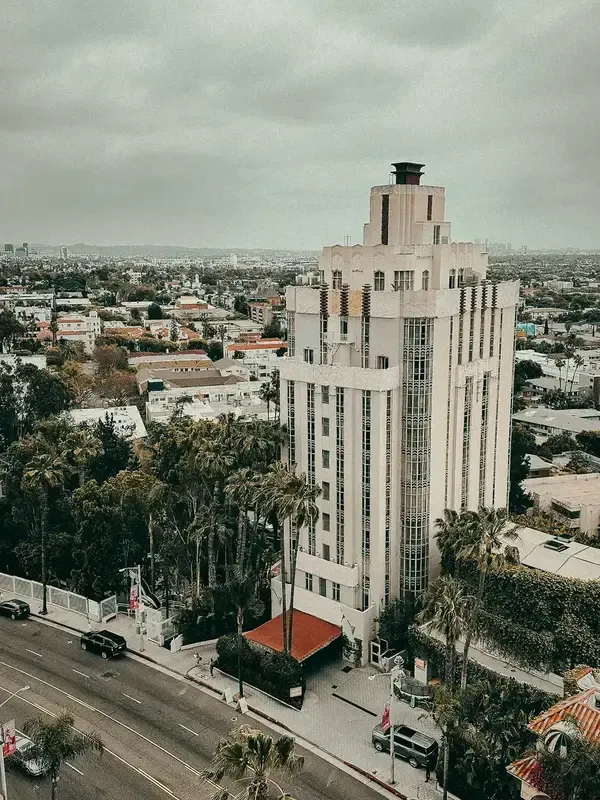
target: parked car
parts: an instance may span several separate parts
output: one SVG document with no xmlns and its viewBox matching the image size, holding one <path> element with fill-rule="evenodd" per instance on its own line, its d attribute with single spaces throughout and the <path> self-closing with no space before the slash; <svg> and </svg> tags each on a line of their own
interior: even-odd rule
<svg viewBox="0 0 600 800">
<path fill-rule="evenodd" d="M 17 734 L 15 742 L 16 746 L 16 752 L 10 758 L 29 775 L 36 777 L 43 775 L 47 771 L 47 767 L 43 762 L 32 757 L 31 752 L 33 748 L 33 744 L 31 740 L 23 734 Z"/>
<path fill-rule="evenodd" d="M 11 599 L 0 602 L 0 615 L 9 616 L 12 620 L 27 618 L 30 613 L 30 607 L 26 602 L 16 599 Z"/>
<path fill-rule="evenodd" d="M 125 638 L 118 634 L 107 630 L 85 632 L 80 639 L 80 646 L 83 651 L 88 650 L 100 653 L 103 659 L 114 657 L 126 650 L 127 644 Z"/>
<path fill-rule="evenodd" d="M 405 725 L 395 726 L 394 733 L 395 744 L 394 749 L 395 755 L 407 760 L 412 767 L 425 767 L 434 768 L 437 760 L 438 750 L 438 744 L 436 740 Z M 372 742 L 376 750 L 390 752 L 390 731 L 384 731 L 382 725 L 378 723 L 372 731 Z"/>
</svg>

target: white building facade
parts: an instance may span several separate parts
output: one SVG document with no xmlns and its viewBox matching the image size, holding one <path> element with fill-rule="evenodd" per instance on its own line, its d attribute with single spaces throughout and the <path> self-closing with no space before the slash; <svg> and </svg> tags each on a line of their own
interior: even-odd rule
<svg viewBox="0 0 600 800">
<path fill-rule="evenodd" d="M 295 607 L 341 625 L 344 633 L 360 641 L 365 659 L 380 611 L 395 596 L 421 593 L 438 570 L 439 556 L 434 541 L 435 521 L 448 508 L 506 507 L 513 365 L 515 311 L 518 300 L 518 281 L 495 284 L 486 281 L 487 253 L 482 245 L 450 242 L 450 223 L 446 221 L 444 188 L 420 185 L 421 164 L 395 163 L 395 183 L 371 189 L 370 220 L 364 227 L 364 245 L 326 247 L 321 255 L 321 287 L 287 287 L 288 357 L 281 360 L 281 420 L 288 430 L 284 458 L 324 489 L 318 501 L 321 516 L 314 527 L 300 530 L 300 551 L 297 564 Z M 272 585 L 273 614 L 281 609 L 281 584 L 275 578 Z"/>
</svg>

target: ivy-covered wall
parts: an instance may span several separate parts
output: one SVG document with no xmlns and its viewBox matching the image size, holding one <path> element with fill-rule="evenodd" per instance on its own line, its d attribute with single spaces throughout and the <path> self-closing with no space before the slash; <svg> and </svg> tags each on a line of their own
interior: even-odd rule
<svg viewBox="0 0 600 800">
<path fill-rule="evenodd" d="M 600 581 L 586 581 L 567 578 L 517 565 L 487 574 L 482 613 L 480 614 L 478 636 L 489 645 L 506 657 L 513 658 L 525 667 L 543 669 L 561 673 L 580 662 L 600 667 Z M 459 578 L 466 583 L 468 593 L 475 594 L 477 590 L 478 572 L 475 563 L 461 561 L 458 570 Z"/>
</svg>

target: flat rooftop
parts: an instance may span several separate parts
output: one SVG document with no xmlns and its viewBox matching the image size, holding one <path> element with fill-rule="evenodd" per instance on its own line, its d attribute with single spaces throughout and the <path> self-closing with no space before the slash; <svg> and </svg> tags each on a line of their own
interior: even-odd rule
<svg viewBox="0 0 600 800">
<path fill-rule="evenodd" d="M 582 506 L 600 506 L 600 473 L 590 473 L 588 474 L 567 474 L 536 478 L 528 478 L 523 481 L 523 487 L 526 492 L 532 492 L 539 495 L 546 495 L 566 506 L 574 510 Z"/>
<path fill-rule="evenodd" d="M 516 547 L 519 551 L 521 565 L 569 578 L 574 578 L 582 580 L 600 580 L 600 549 L 561 539 L 554 537 L 550 534 L 530 528 L 524 527 L 518 530 L 518 538 L 513 540 L 506 536 L 502 537 L 506 545 Z"/>
</svg>

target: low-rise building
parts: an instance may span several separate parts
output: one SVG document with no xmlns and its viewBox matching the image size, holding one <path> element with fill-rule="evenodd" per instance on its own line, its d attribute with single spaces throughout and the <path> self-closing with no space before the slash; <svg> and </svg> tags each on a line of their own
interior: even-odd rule
<svg viewBox="0 0 600 800">
<path fill-rule="evenodd" d="M 264 327 L 273 321 L 273 307 L 269 301 L 248 301 L 247 306 L 250 319 Z"/>
<path fill-rule="evenodd" d="M 551 512 L 563 525 L 572 530 L 579 530 L 594 535 L 599 534 L 600 510 L 600 473 L 589 473 L 585 474 L 564 474 L 541 478 L 527 478 L 522 484 L 524 490 L 532 496 L 535 509 Z"/>
<path fill-rule="evenodd" d="M 91 424 L 108 419 L 114 421 L 115 429 L 126 438 L 137 439 L 144 438 L 147 434 L 146 428 L 137 406 L 130 405 L 126 406 L 103 407 L 80 409 L 73 409 L 65 414 L 76 424 Z"/>
<path fill-rule="evenodd" d="M 600 685 L 597 674 L 591 667 L 582 667 L 575 674 L 578 692 L 559 701 L 529 722 L 527 727 L 538 739 L 536 750 L 566 755 L 571 744 L 575 737 L 582 737 L 596 744 L 600 744 Z M 507 767 L 507 771 L 519 781 L 521 786 L 520 797 L 524 800 L 550 800 L 550 795 L 546 793 L 544 780 L 539 761 L 534 752 L 515 761 Z"/>
<path fill-rule="evenodd" d="M 503 545 L 518 549 L 519 555 L 519 561 L 524 566 L 568 578 L 583 580 L 600 580 L 600 549 L 576 542 L 567 538 L 556 536 L 530 527 L 518 527 L 516 540 L 505 535 L 501 536 Z"/>
<path fill-rule="evenodd" d="M 33 365 L 40 369 L 46 368 L 47 364 L 46 355 L 38 354 L 23 356 L 19 356 L 12 354 L 8 354 L 0 353 L 0 363 L 13 367 L 20 363 Z"/>
<path fill-rule="evenodd" d="M 146 352 L 132 353 L 128 358 L 128 365 L 137 370 L 143 369 L 158 370 L 170 370 L 175 373 L 180 372 L 194 372 L 214 368 L 215 366 L 204 350 L 188 350 L 184 351 L 176 351 L 172 353 L 158 353 Z"/>
<path fill-rule="evenodd" d="M 567 433 L 574 435 L 581 432 L 600 430 L 600 411 L 593 409 L 579 409 L 557 410 L 539 406 L 535 408 L 529 408 L 513 414 L 513 420 L 523 424 L 531 429 L 536 435 L 545 436 Z"/>
<path fill-rule="evenodd" d="M 277 353 L 287 349 L 287 342 L 277 339 L 262 339 L 252 342 L 234 342 L 226 345 L 225 352 L 227 356 L 233 359 L 235 354 L 243 354 L 243 363 L 253 377 L 259 381 L 268 380 L 281 363 L 281 357 Z"/>
</svg>

